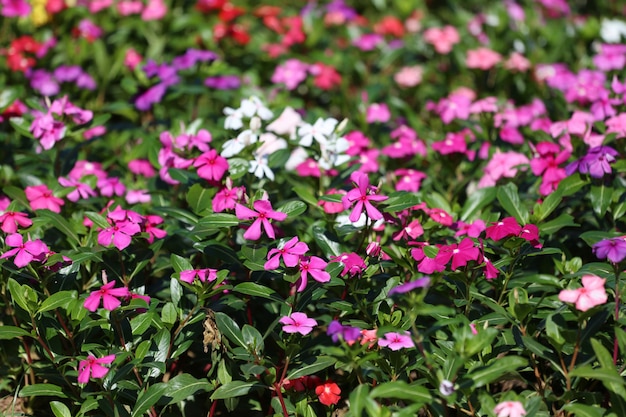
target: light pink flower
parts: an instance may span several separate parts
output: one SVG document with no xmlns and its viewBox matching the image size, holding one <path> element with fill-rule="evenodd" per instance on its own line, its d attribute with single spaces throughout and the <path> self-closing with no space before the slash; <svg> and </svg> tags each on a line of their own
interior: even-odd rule
<svg viewBox="0 0 626 417">
<path fill-rule="evenodd" d="M 415 347 L 414 343 L 409 333 L 406 331 L 402 333 L 396 332 L 392 332 L 386 333 L 382 339 L 378 339 L 379 346 L 383 347 L 387 347 L 394 351 L 399 350 L 403 348 L 411 348 Z"/>
<path fill-rule="evenodd" d="M 29 201 L 30 205 L 33 210 L 46 209 L 58 213 L 61 211 L 61 207 L 64 203 L 63 199 L 54 196 L 49 188 L 45 185 L 40 185 L 36 186 L 26 186 L 25 191 L 26 197 Z"/>
<path fill-rule="evenodd" d="M 481 47 L 476 49 L 467 51 L 466 62 L 466 66 L 469 68 L 474 68 L 478 69 L 487 70 L 493 67 L 502 60 L 502 56 L 498 53 L 488 48 Z"/>
<path fill-rule="evenodd" d="M 452 49 L 453 45 L 460 42 L 460 36 L 457 29 L 452 26 L 448 25 L 441 28 L 430 28 L 424 31 L 423 35 L 425 42 L 432 44 L 437 52 L 441 54 L 448 54 Z"/>
<path fill-rule="evenodd" d="M 504 178 L 514 178 L 517 174 L 519 169 L 526 169 L 525 165 L 530 163 L 529 159 L 523 154 L 514 151 L 502 152 L 497 151 L 484 169 L 484 174 L 478 184 L 478 188 L 494 186 L 499 179 Z"/>
<path fill-rule="evenodd" d="M 517 401 L 505 401 L 497 404 L 493 411 L 497 417 L 521 417 L 527 414 L 521 402 Z"/>
<path fill-rule="evenodd" d="M 106 310 L 112 311 L 121 305 L 121 302 L 118 298 L 130 297 L 130 293 L 127 287 L 113 288 L 115 285 L 115 281 L 112 281 L 105 284 L 98 290 L 93 291 L 84 301 L 84 307 L 91 312 L 95 312 L 100 305 L 100 301 L 102 300 L 103 306 Z"/>
<path fill-rule="evenodd" d="M 581 311 L 586 311 L 598 305 L 606 304 L 607 300 L 607 295 L 604 286 L 606 280 L 594 275 L 584 275 L 582 278 L 583 287 L 576 289 L 567 289 L 560 291 L 558 299 L 564 302 L 575 303 L 577 309 Z"/>
<path fill-rule="evenodd" d="M 291 239 L 282 246 L 282 247 L 270 249 L 267 256 L 268 260 L 263 267 L 267 270 L 276 270 L 279 266 L 281 256 L 284 262 L 287 267 L 295 267 L 298 263 L 301 255 L 304 255 L 309 249 L 308 245 L 304 242 L 300 242 L 297 236 Z"/>
<path fill-rule="evenodd" d="M 47 245 L 40 240 L 29 241 L 23 242 L 23 236 L 17 233 L 15 233 L 6 237 L 5 242 L 7 246 L 15 248 L 3 253 L 0 257 L 3 259 L 15 255 L 13 262 L 19 268 L 26 266 L 34 259 L 49 251 Z"/>
<path fill-rule="evenodd" d="M 523 72 L 529 71 L 531 64 L 529 60 L 521 54 L 517 52 L 513 52 L 504 64 L 504 67 L 509 70 Z"/>
<path fill-rule="evenodd" d="M 266 126 L 266 130 L 273 132 L 279 135 L 288 135 L 290 138 L 295 136 L 297 127 L 301 124 L 302 118 L 299 113 L 290 107 L 286 107 L 278 118 Z"/>
<path fill-rule="evenodd" d="M 287 217 L 286 213 L 274 211 L 269 200 L 258 200 L 253 203 L 254 210 L 248 208 L 240 204 L 235 204 L 236 217 L 240 220 L 246 220 L 256 218 L 252 224 L 244 234 L 243 238 L 250 240 L 258 240 L 261 236 L 261 225 L 269 238 L 274 239 L 275 235 L 274 229 L 272 225 L 269 221 L 271 219 L 278 221 L 284 221 Z"/>
<path fill-rule="evenodd" d="M 58 177 L 59 184 L 65 187 L 74 187 L 76 188 L 67 195 L 67 199 L 73 202 L 75 202 L 81 199 L 85 199 L 96 196 L 96 194 L 89 184 L 80 182 L 76 180 L 71 178 L 67 179 L 63 177 Z"/>
<path fill-rule="evenodd" d="M 412 87 L 417 85 L 421 83 L 423 74 L 423 70 L 421 66 L 415 65 L 416 66 L 403 67 L 394 75 L 394 79 L 397 84 L 402 87 Z"/>
<path fill-rule="evenodd" d="M 374 103 L 367 107 L 366 115 L 366 119 L 367 123 L 371 123 L 378 122 L 383 123 L 387 122 L 391 118 L 391 114 L 388 107 L 386 103 Z"/>
<path fill-rule="evenodd" d="M 102 178 L 98 180 L 97 185 L 100 191 L 101 195 L 105 196 L 110 197 L 114 195 L 119 196 L 123 196 L 126 191 L 126 186 L 122 183 L 118 177 L 108 177 L 106 178 Z"/>
<path fill-rule="evenodd" d="M 299 333 L 303 335 L 307 335 L 312 331 L 313 327 L 318 324 L 316 320 L 310 318 L 304 313 L 299 312 L 295 312 L 290 315 L 282 317 L 279 321 L 283 326 L 282 330 L 286 333 Z"/>
<path fill-rule="evenodd" d="M 86 359 L 79 362 L 78 373 L 78 383 L 84 384 L 88 382 L 91 377 L 96 378 L 103 378 L 108 373 L 109 369 L 101 365 L 112 363 L 115 359 L 115 355 L 113 354 L 101 358 L 97 358 L 90 354 Z"/>
<path fill-rule="evenodd" d="M 141 18 L 145 21 L 162 19 L 166 14 L 168 10 L 163 0 L 148 0 L 148 3 L 141 13 Z"/>
</svg>

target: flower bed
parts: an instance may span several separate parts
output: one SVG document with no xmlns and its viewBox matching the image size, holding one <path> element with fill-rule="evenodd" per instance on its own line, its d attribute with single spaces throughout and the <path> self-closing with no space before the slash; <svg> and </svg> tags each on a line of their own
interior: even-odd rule
<svg viewBox="0 0 626 417">
<path fill-rule="evenodd" d="M 621 278 L 625 257 L 626 169 L 623 140 L 626 135 L 626 10 L 615 1 L 597 5 L 560 0 L 514 1 L 317 1 L 284 7 L 237 0 L 139 1 L 0 0 L 2 24 L 0 119 L 4 147 L 0 155 L 0 353 L 0 390 L 3 415 L 105 416 L 254 415 L 301 416 L 626 416 L 625 339 Z"/>
</svg>

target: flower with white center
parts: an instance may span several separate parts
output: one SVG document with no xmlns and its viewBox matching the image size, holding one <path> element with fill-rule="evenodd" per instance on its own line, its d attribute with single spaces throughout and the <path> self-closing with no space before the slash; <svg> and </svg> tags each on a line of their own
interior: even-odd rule
<svg viewBox="0 0 626 417">
<path fill-rule="evenodd" d="M 300 126 L 298 130 L 298 136 L 300 136 L 300 145 L 307 147 L 311 146 L 314 138 L 321 145 L 325 144 L 334 132 L 338 122 L 336 119 L 332 118 L 325 119 L 320 118 L 312 125 L 306 123 Z"/>
</svg>

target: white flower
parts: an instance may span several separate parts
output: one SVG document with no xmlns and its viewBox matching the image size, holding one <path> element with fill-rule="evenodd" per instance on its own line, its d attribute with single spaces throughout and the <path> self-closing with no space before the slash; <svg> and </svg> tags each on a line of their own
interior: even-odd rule
<svg viewBox="0 0 626 417">
<path fill-rule="evenodd" d="M 258 138 L 257 134 L 251 129 L 247 129 L 239 133 L 237 137 L 229 140 L 224 143 L 222 152 L 219 154 L 225 158 L 229 158 L 238 154 L 247 146 L 253 143 L 257 142 Z"/>
<path fill-rule="evenodd" d="M 600 35 L 603 40 L 608 43 L 617 43 L 621 42 L 622 37 L 626 38 L 626 22 L 619 20 L 615 19 L 611 20 L 607 19 L 603 19 L 601 23 Z"/>
<path fill-rule="evenodd" d="M 287 162 L 286 161 L 285 169 L 291 171 L 295 170 L 301 163 L 305 162 L 308 157 L 308 155 L 305 149 L 301 147 L 296 147 L 292 152 Z"/>
<path fill-rule="evenodd" d="M 259 98 L 255 96 L 252 96 L 248 99 L 242 99 L 240 108 L 242 112 L 245 116 L 250 118 L 256 114 L 263 120 L 268 120 L 273 117 L 273 113 L 263 104 Z"/>
<path fill-rule="evenodd" d="M 255 154 L 255 159 L 252 161 L 250 161 L 250 165 L 249 172 L 253 174 L 260 179 L 266 177 L 273 181 L 274 179 L 274 175 L 273 171 L 269 168 L 268 163 L 268 155 L 261 155 Z"/>
<path fill-rule="evenodd" d="M 343 137 L 337 138 L 333 136 L 326 144 L 320 146 L 322 152 L 320 160 L 318 162 L 320 167 L 326 170 L 328 170 L 335 166 L 338 166 L 350 160 L 350 156 L 345 154 L 350 145 L 348 141 Z"/>
<path fill-rule="evenodd" d="M 319 117 L 313 126 L 307 123 L 303 124 L 298 130 L 298 134 L 300 137 L 300 145 L 307 147 L 311 146 L 314 139 L 322 145 L 326 143 L 331 135 L 333 134 L 338 121 L 333 118 L 323 119 Z"/>
<path fill-rule="evenodd" d="M 260 136 L 259 141 L 263 144 L 256 149 L 256 153 L 260 155 L 270 155 L 279 150 L 287 148 L 287 142 L 283 139 L 278 137 L 272 133 L 265 133 Z"/>
<path fill-rule="evenodd" d="M 244 113 L 239 109 L 234 109 L 230 107 L 226 107 L 223 112 L 227 116 L 224 124 L 224 128 L 234 130 L 240 129 L 243 125 L 242 118 Z"/>
</svg>

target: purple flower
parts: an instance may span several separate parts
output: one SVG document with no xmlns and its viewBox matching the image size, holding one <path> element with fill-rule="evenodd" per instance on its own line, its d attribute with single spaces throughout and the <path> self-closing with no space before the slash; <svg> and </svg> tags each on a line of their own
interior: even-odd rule
<svg viewBox="0 0 626 417">
<path fill-rule="evenodd" d="M 349 344 L 351 344 L 357 340 L 358 340 L 361 335 L 361 329 L 351 326 L 346 325 L 342 325 L 339 321 L 333 320 L 328 326 L 327 333 L 335 343 L 342 339 Z"/>
<path fill-rule="evenodd" d="M 135 105 L 138 110 L 142 111 L 146 111 L 150 109 L 154 103 L 160 102 L 162 98 L 165 93 L 167 87 L 164 83 L 160 83 L 151 87 L 143 93 L 138 96 L 135 100 Z"/>
<path fill-rule="evenodd" d="M 41 95 L 48 96 L 52 96 L 58 94 L 60 90 L 59 84 L 55 79 L 52 74 L 42 69 L 32 71 L 27 74 L 30 79 L 30 84 L 32 88 L 38 91 Z"/>
<path fill-rule="evenodd" d="M 60 82 L 72 82 L 76 80 L 83 72 L 80 67 L 75 65 L 71 66 L 61 65 L 54 70 L 54 77 Z"/>
<path fill-rule="evenodd" d="M 224 90 L 236 89 L 240 87 L 241 83 L 240 78 L 235 75 L 221 75 L 217 76 L 211 77 L 206 78 L 204 82 L 205 86 L 215 89 Z"/>
<path fill-rule="evenodd" d="M 607 259 L 614 263 L 618 263 L 622 261 L 626 256 L 626 240 L 622 237 L 618 237 L 614 238 L 604 239 L 596 243 L 592 246 L 592 250 L 595 256 L 600 259 Z"/>
<path fill-rule="evenodd" d="M 594 178 L 601 178 L 606 174 L 610 174 L 612 171 L 610 164 L 616 160 L 618 153 L 615 149 L 607 146 L 596 146 L 598 147 L 591 148 L 585 156 L 569 164 L 566 168 L 566 174 L 570 176 L 573 172 L 577 171 L 583 174 L 588 174 Z"/>
<path fill-rule="evenodd" d="M 401 294 L 409 292 L 417 288 L 424 288 L 429 286 L 430 282 L 430 277 L 423 277 L 416 280 L 411 281 L 397 286 L 391 289 L 388 293 L 389 296 L 396 294 Z"/>
</svg>

